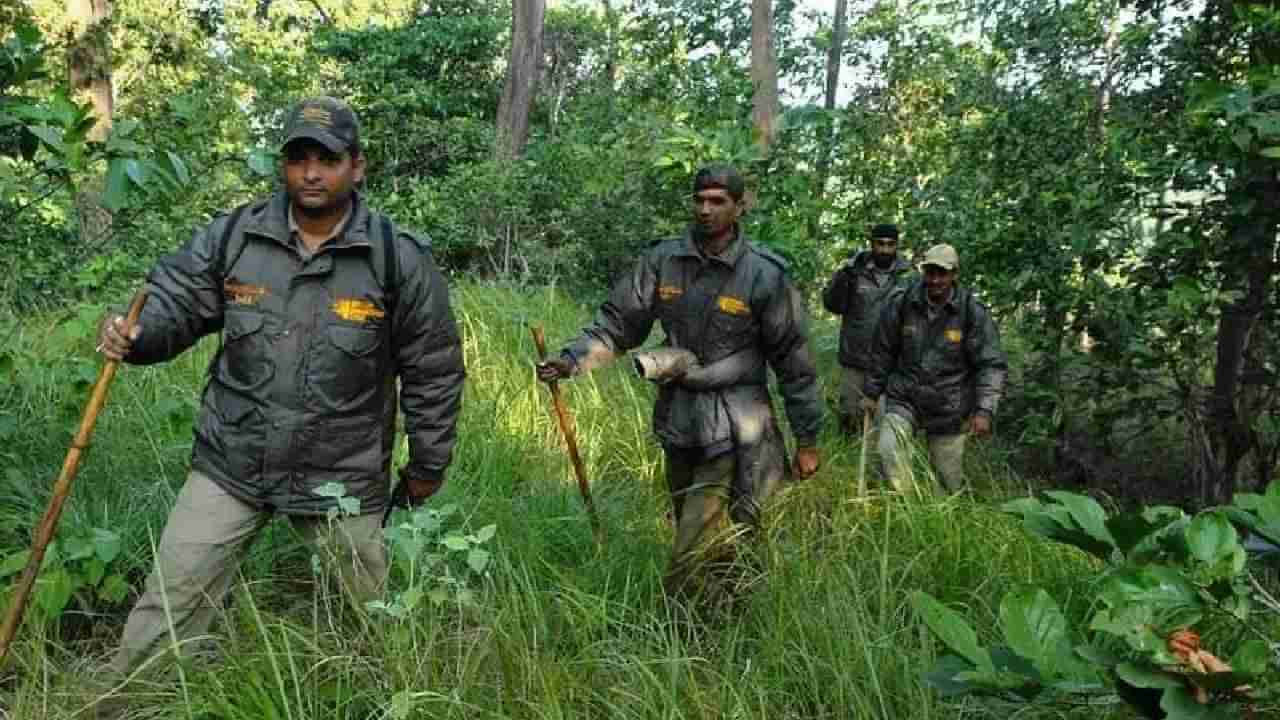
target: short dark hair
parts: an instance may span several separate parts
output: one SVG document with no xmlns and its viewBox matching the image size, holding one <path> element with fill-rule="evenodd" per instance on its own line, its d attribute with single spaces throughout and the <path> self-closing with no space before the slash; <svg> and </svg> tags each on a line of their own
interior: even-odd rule
<svg viewBox="0 0 1280 720">
<path fill-rule="evenodd" d="M 710 164 L 699 169 L 694 178 L 693 188 L 695 193 L 707 189 L 725 189 L 735 202 L 740 202 L 745 194 L 745 180 L 735 167 L 725 164 Z"/>
<path fill-rule="evenodd" d="M 899 237 L 899 232 L 898 228 L 895 224 L 887 223 L 881 223 L 873 226 L 870 233 L 870 237 L 874 239 L 879 238 L 891 239 L 896 241 Z"/>
</svg>

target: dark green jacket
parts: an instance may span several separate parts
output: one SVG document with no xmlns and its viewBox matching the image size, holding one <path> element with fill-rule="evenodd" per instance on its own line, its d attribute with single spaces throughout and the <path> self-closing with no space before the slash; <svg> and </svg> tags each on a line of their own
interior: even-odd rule
<svg viewBox="0 0 1280 720">
<path fill-rule="evenodd" d="M 694 351 L 702 367 L 696 378 L 661 385 L 654 411 L 654 431 L 666 448 L 703 449 L 708 455 L 758 440 L 774 419 L 767 389 L 767 368 L 771 366 L 778 380 L 790 423 L 800 446 L 814 446 L 822 420 L 816 370 L 807 343 L 807 320 L 802 300 L 788 279 L 783 260 L 740 236 L 721 258 L 705 258 L 689 236 L 660 243 L 645 253 L 619 282 L 600 309 L 593 324 L 563 350 L 579 372 L 590 371 L 643 344 L 656 320 L 666 332 L 666 344 Z"/>
<path fill-rule="evenodd" d="M 893 291 L 910 283 L 912 279 L 912 268 L 909 262 L 899 256 L 887 274 L 878 274 L 873 269 L 873 257 L 871 251 L 863 250 L 837 271 L 823 293 L 823 303 L 827 310 L 842 317 L 838 359 L 840 365 L 866 371 L 870 366 L 872 353 L 871 349 L 877 320 L 884 302 Z"/>
<path fill-rule="evenodd" d="M 412 465 L 423 472 L 441 477 L 451 459 L 465 373 L 460 340 L 450 306 L 447 286 L 429 251 L 406 232 L 392 228 L 399 284 L 375 271 L 375 254 L 385 250 L 382 219 L 357 197 L 346 229 L 305 260 L 290 239 L 286 195 L 280 193 L 243 211 L 228 240 L 230 251 L 220 260 L 219 246 L 231 217 L 221 215 L 178 250 L 160 260 L 147 279 L 148 298 L 140 322 L 142 331 L 127 360 L 138 365 L 171 360 L 205 335 L 223 331 L 223 344 L 211 367 L 196 426 L 192 465 L 248 504 L 294 514 L 324 514 L 336 501 L 315 494 L 316 487 L 331 482 L 344 484 L 347 495 L 360 498 L 362 513 L 379 512 L 387 503 L 398 376 Z"/>
<path fill-rule="evenodd" d="M 917 280 L 906 288 L 890 295 L 878 320 L 873 348 L 873 362 L 864 382 L 864 391 L 871 398 L 886 394 L 890 411 L 906 411 L 929 431 L 944 434 L 959 432 L 967 418 L 978 411 L 995 416 L 1007 376 L 1007 359 L 1001 348 L 998 330 L 987 308 L 968 289 L 958 288 L 932 321 L 928 316 L 928 302 L 923 281 Z"/>
</svg>

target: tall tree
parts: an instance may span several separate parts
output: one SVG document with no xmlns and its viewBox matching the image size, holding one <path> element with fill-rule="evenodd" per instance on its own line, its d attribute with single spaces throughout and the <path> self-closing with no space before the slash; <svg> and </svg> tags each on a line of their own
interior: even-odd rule
<svg viewBox="0 0 1280 720">
<path fill-rule="evenodd" d="M 88 135 L 89 140 L 104 142 L 111 132 L 114 100 L 112 82 L 111 37 L 111 0 L 67 0 L 67 17 L 69 21 L 68 66 L 69 83 L 78 100 L 87 100 L 92 104 L 95 114 L 95 123 Z M 91 189 L 82 189 L 76 199 L 82 242 L 95 247 L 111 236 L 112 213 L 103 206 L 102 193 Z"/>
<path fill-rule="evenodd" d="M 751 60 L 753 89 L 753 126 L 757 142 L 767 151 L 776 135 L 779 105 L 778 92 L 778 67 L 774 40 L 772 0 L 752 0 L 752 45 Z"/>
<path fill-rule="evenodd" d="M 530 111 L 537 89 L 543 50 L 543 34 L 546 4 L 544 0 L 514 0 L 512 10 L 512 39 L 503 94 L 498 109 L 495 148 L 495 156 L 499 159 L 514 159 L 522 156 L 528 137 Z"/>
</svg>

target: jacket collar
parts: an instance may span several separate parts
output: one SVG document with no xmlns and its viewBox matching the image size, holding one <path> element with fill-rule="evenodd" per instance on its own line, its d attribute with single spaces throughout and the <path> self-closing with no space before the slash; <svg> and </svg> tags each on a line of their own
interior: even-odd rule
<svg viewBox="0 0 1280 720">
<path fill-rule="evenodd" d="M 281 190 L 276 192 L 258 214 L 251 218 L 244 231 L 268 238 L 288 247 L 292 243 L 288 217 L 289 199 L 285 191 Z M 368 228 L 370 219 L 368 208 L 358 193 L 353 193 L 351 213 L 344 230 L 323 245 L 324 249 L 370 246 Z"/>
<path fill-rule="evenodd" d="M 701 260 L 707 260 L 720 263 L 732 268 L 736 267 L 737 263 L 746 253 L 749 243 L 749 238 L 741 230 L 740 226 L 734 225 L 735 238 L 723 254 L 718 256 L 708 256 L 702 252 L 691 231 L 686 231 L 681 245 L 676 255 L 682 257 L 691 257 Z"/>
</svg>

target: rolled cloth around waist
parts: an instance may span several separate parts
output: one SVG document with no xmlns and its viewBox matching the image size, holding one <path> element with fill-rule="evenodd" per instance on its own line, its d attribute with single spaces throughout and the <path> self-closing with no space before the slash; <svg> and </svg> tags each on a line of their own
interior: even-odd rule
<svg viewBox="0 0 1280 720">
<path fill-rule="evenodd" d="M 634 353 L 633 365 L 638 375 L 642 378 L 658 384 L 664 384 L 681 378 L 692 369 L 698 367 L 698 360 L 695 354 L 687 349 L 668 347 Z"/>
<path fill-rule="evenodd" d="M 639 376 L 658 384 L 674 382 L 685 389 L 697 391 L 717 390 L 737 385 L 763 384 L 765 380 L 760 353 L 753 348 L 745 348 L 706 365 L 700 364 L 695 354 L 684 348 L 664 348 L 635 353 L 633 363 Z"/>
</svg>

